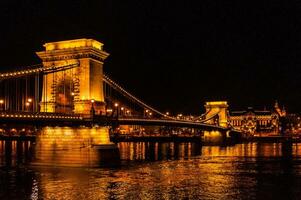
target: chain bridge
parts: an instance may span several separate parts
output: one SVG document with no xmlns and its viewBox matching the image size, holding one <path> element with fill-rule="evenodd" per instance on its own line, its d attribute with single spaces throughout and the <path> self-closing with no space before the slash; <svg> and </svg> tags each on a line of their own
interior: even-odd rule
<svg viewBox="0 0 301 200">
<path fill-rule="evenodd" d="M 18 70 L 0 73 L 0 115 L 1 125 L 9 123 L 28 124 L 43 126 L 55 125 L 70 126 L 91 125 L 120 126 L 124 125 L 141 126 L 182 127 L 196 129 L 203 132 L 208 135 L 217 131 L 227 135 L 230 131 L 235 131 L 229 125 L 227 118 L 227 111 L 228 107 L 227 102 L 208 102 L 205 104 L 206 112 L 201 116 L 184 119 L 158 110 L 136 97 L 103 72 L 104 61 L 110 55 L 104 51 L 102 43 L 92 39 L 79 39 L 47 43 L 44 44 L 45 50 L 36 53 L 42 61 L 42 64 L 18 68 Z"/>
</svg>

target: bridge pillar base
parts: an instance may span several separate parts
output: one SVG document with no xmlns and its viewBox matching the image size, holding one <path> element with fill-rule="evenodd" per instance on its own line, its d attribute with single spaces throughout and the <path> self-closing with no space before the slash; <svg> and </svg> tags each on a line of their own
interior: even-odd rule
<svg viewBox="0 0 301 200">
<path fill-rule="evenodd" d="M 214 145 L 217 144 L 215 145 L 222 144 L 225 140 L 225 138 L 223 134 L 219 131 L 204 131 L 203 140 L 204 143 L 206 144 L 210 144 Z"/>
</svg>

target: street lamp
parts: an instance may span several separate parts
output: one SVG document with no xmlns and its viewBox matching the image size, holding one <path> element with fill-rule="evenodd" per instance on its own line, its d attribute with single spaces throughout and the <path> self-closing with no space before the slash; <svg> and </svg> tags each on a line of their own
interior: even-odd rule
<svg viewBox="0 0 301 200">
<path fill-rule="evenodd" d="M 4 100 L 2 99 L 0 99 L 0 104 L 2 112 L 4 109 Z"/>
<path fill-rule="evenodd" d="M 145 116 L 143 117 L 148 117 L 149 111 L 148 109 L 145 109 L 143 115 Z"/>
<path fill-rule="evenodd" d="M 72 111 L 74 111 L 74 103 L 75 93 L 73 92 L 71 92 L 71 102 L 72 100 L 71 107 Z"/>
<path fill-rule="evenodd" d="M 109 108 L 107 108 L 106 111 L 105 115 L 108 116 L 112 117 L 113 111 L 113 109 Z"/>
<path fill-rule="evenodd" d="M 178 114 L 177 117 L 177 119 L 182 119 L 183 115 L 184 114 Z"/>
<path fill-rule="evenodd" d="M 119 109 L 118 108 L 119 104 L 117 103 L 114 104 L 115 107 L 117 118 L 119 117 Z"/>
<path fill-rule="evenodd" d="M 30 111 L 29 110 L 30 103 L 28 102 L 25 103 L 26 109 L 26 111 Z"/>
<path fill-rule="evenodd" d="M 91 111 L 90 112 L 93 118 L 94 118 L 95 113 L 94 104 L 95 100 L 93 99 L 91 99 Z"/>
<path fill-rule="evenodd" d="M 27 101 L 28 104 L 29 102 L 28 107 L 29 109 L 28 110 L 29 112 L 31 108 L 29 108 L 30 105 L 33 101 L 33 99 L 32 98 L 28 98 Z M 32 104 L 32 112 L 34 109 L 33 108 L 34 104 Z"/>
</svg>

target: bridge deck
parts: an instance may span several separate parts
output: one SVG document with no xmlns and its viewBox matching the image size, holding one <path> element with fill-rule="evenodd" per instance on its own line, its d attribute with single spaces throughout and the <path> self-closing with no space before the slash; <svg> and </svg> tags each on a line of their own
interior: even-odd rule
<svg viewBox="0 0 301 200">
<path fill-rule="evenodd" d="M 0 115 L 0 119 L 1 123 L 12 123 L 37 124 L 42 124 L 46 125 L 54 124 L 58 125 L 63 124 L 84 125 L 88 124 L 111 125 L 134 125 L 157 126 L 185 127 L 192 128 L 197 128 L 207 130 L 217 130 L 224 131 L 229 130 L 228 128 L 202 123 L 190 121 L 179 120 L 163 119 L 139 118 L 115 118 L 103 116 L 96 116 L 92 117 L 89 115 L 69 114 L 53 113 L 46 113 L 38 112 L 40 113 L 22 112 L 16 112 L 12 113 L 6 112 L 2 112 Z"/>
</svg>

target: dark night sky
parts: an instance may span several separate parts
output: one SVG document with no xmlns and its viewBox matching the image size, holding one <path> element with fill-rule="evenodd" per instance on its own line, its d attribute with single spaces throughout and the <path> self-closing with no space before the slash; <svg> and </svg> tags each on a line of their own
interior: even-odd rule
<svg viewBox="0 0 301 200">
<path fill-rule="evenodd" d="M 190 113 L 200 113 L 205 100 L 228 100 L 232 109 L 239 109 L 251 106 L 258 108 L 271 107 L 276 99 L 283 104 L 292 112 L 301 112 L 301 71 L 299 66 L 301 59 L 301 33 L 300 28 L 301 14 L 301 2 L 296 0 L 287 1 L 279 0 L 252 1 L 180 0 L 136 0 L 126 1 L 98 0 L 46 1 L 36 0 L 1 0 L 0 5 L 1 43 L 0 47 L 1 57 L 0 62 L 1 70 L 11 69 L 15 66 L 19 66 L 35 64 L 40 62 L 34 52 L 42 49 L 42 43 L 68 39 L 91 38 L 103 41 L 105 50 L 111 54 L 105 65 L 105 71 L 126 88 L 140 98 L 163 111 L 167 110 Z"/>
</svg>

